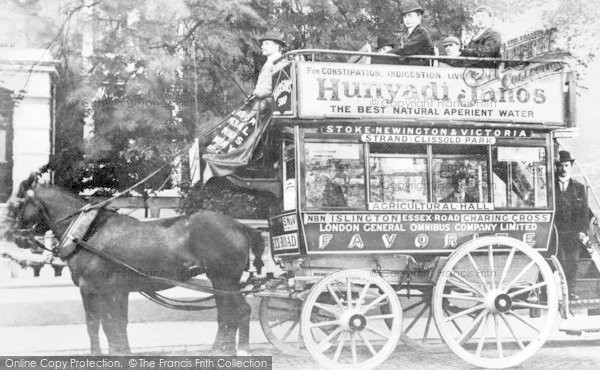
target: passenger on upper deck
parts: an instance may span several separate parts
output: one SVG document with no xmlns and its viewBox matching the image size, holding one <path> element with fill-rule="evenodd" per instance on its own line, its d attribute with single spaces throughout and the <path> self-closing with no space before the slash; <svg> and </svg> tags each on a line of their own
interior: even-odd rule
<svg viewBox="0 0 600 370">
<path fill-rule="evenodd" d="M 475 10 L 473 17 L 474 24 L 477 30 L 477 33 L 461 52 L 461 56 L 474 57 L 479 57 L 500 58 L 500 49 L 502 41 L 500 33 L 492 28 L 493 18 L 493 11 L 489 6 L 483 5 L 479 5 Z M 494 63 L 477 63 L 476 66 L 487 67 L 494 67 Z"/>
<path fill-rule="evenodd" d="M 253 96 L 261 99 L 272 97 L 272 74 L 274 73 L 275 67 L 274 61 L 282 55 L 282 50 L 286 45 L 282 34 L 275 31 L 269 31 L 258 40 L 261 42 L 261 50 L 263 55 L 267 57 L 265 64 L 262 67 L 257 80 L 256 86 L 253 93 Z"/>
<path fill-rule="evenodd" d="M 457 37 L 453 36 L 448 36 L 443 41 L 443 45 L 445 53 L 444 56 L 455 57 L 460 57 L 461 55 L 460 49 L 461 43 Z M 453 60 L 449 59 L 449 60 L 440 61 L 439 66 L 445 66 L 460 67 L 464 66 L 464 61 L 460 60 Z"/>
<path fill-rule="evenodd" d="M 377 53 L 384 54 L 390 54 L 395 45 L 393 41 L 388 38 L 383 36 L 379 36 L 377 40 Z M 388 57 L 382 57 L 372 56 L 371 59 L 371 64 L 397 64 L 398 60 L 396 58 Z"/>
<path fill-rule="evenodd" d="M 403 22 L 407 29 L 407 31 L 401 38 L 399 43 L 393 48 L 392 53 L 404 56 L 417 55 L 434 55 L 434 46 L 429 32 L 421 23 L 424 10 L 415 0 L 408 0 L 403 5 L 401 9 L 403 17 Z M 430 61 L 425 59 L 407 59 L 399 61 L 399 64 L 408 65 L 430 65 Z"/>
</svg>

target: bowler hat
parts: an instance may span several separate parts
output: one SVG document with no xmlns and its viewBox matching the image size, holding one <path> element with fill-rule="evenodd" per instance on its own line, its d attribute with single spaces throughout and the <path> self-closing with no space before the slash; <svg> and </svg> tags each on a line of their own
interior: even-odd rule
<svg viewBox="0 0 600 370">
<path fill-rule="evenodd" d="M 412 12 L 418 12 L 422 15 L 424 13 L 424 9 L 414 0 L 406 0 L 401 7 L 401 11 L 402 15 Z"/>
<path fill-rule="evenodd" d="M 491 17 L 495 16 L 494 15 L 492 8 L 486 5 L 480 5 L 475 8 L 474 13 L 480 12 L 484 12 L 488 14 Z"/>
<path fill-rule="evenodd" d="M 556 162 L 556 163 L 569 162 L 573 162 L 575 159 L 571 156 L 570 152 L 566 151 L 559 151 L 559 157 Z"/>
<path fill-rule="evenodd" d="M 384 36 L 381 36 L 377 38 L 377 48 L 380 49 L 386 46 L 390 46 L 394 47 L 395 45 L 393 41 L 391 39 Z"/>
<path fill-rule="evenodd" d="M 460 40 L 457 37 L 453 36 L 448 36 L 450 37 L 446 37 L 443 41 L 443 45 L 445 46 L 453 43 L 459 45 L 461 44 Z"/>
<path fill-rule="evenodd" d="M 278 43 L 283 46 L 287 45 L 286 44 L 284 40 L 284 38 L 282 34 L 276 31 L 271 30 L 271 31 L 266 32 L 260 39 L 259 37 L 259 42 L 261 43 L 266 40 L 269 40 L 274 41 Z"/>
</svg>

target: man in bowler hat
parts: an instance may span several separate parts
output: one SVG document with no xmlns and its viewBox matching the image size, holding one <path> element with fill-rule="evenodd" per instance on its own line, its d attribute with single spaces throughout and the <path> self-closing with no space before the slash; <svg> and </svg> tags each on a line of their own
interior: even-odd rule
<svg viewBox="0 0 600 370">
<path fill-rule="evenodd" d="M 259 39 L 262 54 L 268 58 L 262 67 L 257 80 L 256 86 L 253 93 L 254 97 L 261 99 L 272 98 L 272 74 L 275 72 L 276 66 L 273 62 L 282 55 L 282 51 L 285 46 L 286 45 L 282 34 L 275 31 L 269 31 Z"/>
<path fill-rule="evenodd" d="M 418 55 L 434 55 L 434 46 L 429 32 L 421 23 L 424 10 L 415 0 L 408 0 L 403 3 L 401 10 L 403 17 L 403 22 L 407 29 L 405 33 L 398 44 L 393 48 L 392 53 L 403 56 Z M 410 65 L 420 65 L 429 66 L 431 60 L 421 59 L 401 59 L 399 64 Z"/>
<path fill-rule="evenodd" d="M 555 225 L 557 230 L 558 242 L 558 258 L 564 270 L 566 276 L 570 299 L 576 301 L 579 297 L 575 294 L 576 284 L 576 280 L 581 243 L 586 238 L 586 234 L 588 227 L 588 209 L 586 189 L 583 184 L 571 178 L 572 174 L 574 159 L 568 151 L 559 151 L 559 158 L 556 162 L 556 204 Z"/>
</svg>

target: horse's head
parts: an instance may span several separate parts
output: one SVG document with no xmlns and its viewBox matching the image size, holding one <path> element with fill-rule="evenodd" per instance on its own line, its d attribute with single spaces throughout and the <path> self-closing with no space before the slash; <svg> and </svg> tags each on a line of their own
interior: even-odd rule
<svg viewBox="0 0 600 370">
<path fill-rule="evenodd" d="M 26 248 L 30 248 L 36 244 L 32 244 L 32 236 L 42 234 L 50 228 L 50 217 L 47 209 L 45 205 L 36 193 L 40 186 L 38 182 L 40 174 L 35 172 L 20 184 L 16 197 L 12 198 L 8 206 L 9 215 L 12 220 L 11 226 L 6 234 L 7 239 L 14 240 L 19 247 Z"/>
</svg>

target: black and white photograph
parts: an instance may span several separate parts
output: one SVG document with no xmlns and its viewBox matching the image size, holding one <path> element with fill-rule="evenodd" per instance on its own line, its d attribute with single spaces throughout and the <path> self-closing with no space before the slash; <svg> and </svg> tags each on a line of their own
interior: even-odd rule
<svg viewBox="0 0 600 370">
<path fill-rule="evenodd" d="M 0 369 L 434 369 L 598 369 L 600 363 L 600 113 L 600 0 L 1 0 L 0 5 Z"/>
</svg>

